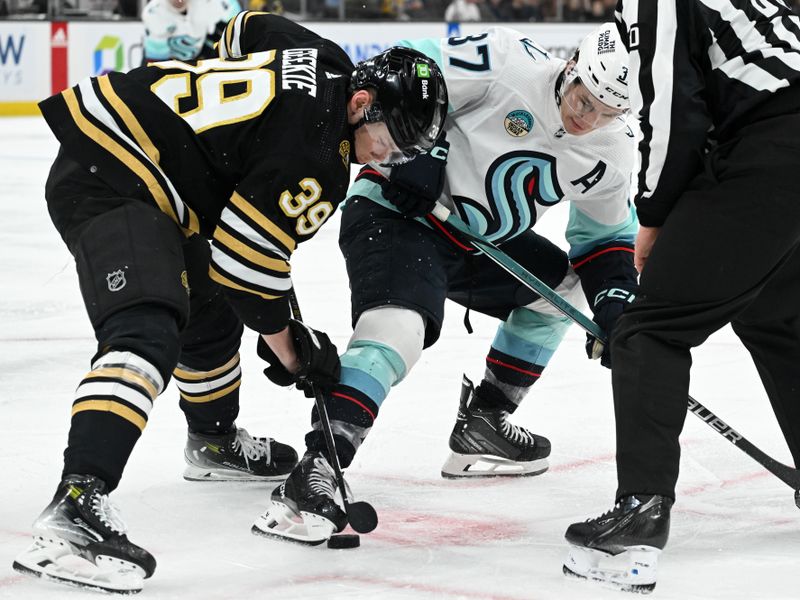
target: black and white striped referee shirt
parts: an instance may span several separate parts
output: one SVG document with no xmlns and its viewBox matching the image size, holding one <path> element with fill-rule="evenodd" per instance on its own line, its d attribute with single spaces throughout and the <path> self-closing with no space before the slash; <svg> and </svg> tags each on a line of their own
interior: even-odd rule
<svg viewBox="0 0 800 600">
<path fill-rule="evenodd" d="M 639 118 L 638 159 L 633 184 L 640 224 L 650 226 L 660 226 L 680 194 L 701 168 L 704 151 L 709 138 L 724 141 L 779 95 L 792 95 L 800 101 L 800 94 L 795 93 L 800 85 L 800 18 L 780 0 L 619 0 L 616 14 L 621 34 L 631 52 L 629 81 L 632 114 Z"/>
</svg>

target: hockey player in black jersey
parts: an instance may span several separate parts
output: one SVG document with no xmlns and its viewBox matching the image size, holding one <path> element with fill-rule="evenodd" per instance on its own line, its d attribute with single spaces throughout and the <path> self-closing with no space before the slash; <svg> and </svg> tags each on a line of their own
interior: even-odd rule
<svg viewBox="0 0 800 600">
<path fill-rule="evenodd" d="M 640 293 L 620 319 L 612 337 L 612 377 L 616 418 L 618 483 L 615 508 L 598 517 L 570 525 L 566 532 L 571 551 L 563 572 L 610 583 L 627 590 L 647 592 L 655 587 L 657 557 L 667 542 L 681 454 L 679 438 L 686 415 L 692 349 L 729 323 L 752 357 L 796 465 L 800 466 L 800 205 L 796 175 L 800 157 L 800 34 L 797 16 L 783 2 L 625 0 L 617 6 L 621 34 L 631 51 L 631 110 L 640 123 L 635 200 L 641 227 L 635 243 L 635 264 L 640 273 Z M 612 571 L 598 562 L 603 558 L 624 553 L 631 559 L 628 570 Z"/>
<path fill-rule="evenodd" d="M 252 461 L 269 461 L 283 475 L 297 462 L 292 448 L 238 434 L 233 421 L 237 414 L 239 381 L 238 350 L 242 324 L 257 331 L 271 377 L 327 388 L 339 377 L 339 358 L 327 336 L 289 318 L 290 256 L 298 244 L 311 238 L 344 199 L 352 163 L 374 160 L 388 164 L 406 161 L 432 147 L 442 125 L 448 99 L 437 67 L 421 54 L 391 48 L 368 63 L 370 72 L 378 65 L 392 77 L 393 86 L 380 88 L 365 74 L 365 63 L 354 66 L 341 48 L 281 16 L 244 12 L 231 21 L 220 44 L 220 58 L 187 63 L 174 60 L 87 80 L 40 103 L 43 115 L 62 145 L 45 187 L 51 219 L 76 260 L 81 290 L 98 343 L 90 369 L 76 389 L 62 478 L 53 499 L 34 523 L 34 544 L 14 561 L 15 570 L 71 584 L 124 593 L 138 592 L 157 564 L 150 553 L 129 541 L 118 511 L 109 501 L 155 401 L 174 373 L 191 431 L 186 454 L 194 477 L 218 466 L 232 472 Z"/>
</svg>

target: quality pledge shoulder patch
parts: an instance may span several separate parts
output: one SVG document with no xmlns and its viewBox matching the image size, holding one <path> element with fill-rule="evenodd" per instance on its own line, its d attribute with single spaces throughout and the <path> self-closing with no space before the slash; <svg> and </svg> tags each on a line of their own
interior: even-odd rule
<svg viewBox="0 0 800 600">
<path fill-rule="evenodd" d="M 507 114 L 504 120 L 504 127 L 509 134 L 514 137 L 521 137 L 526 135 L 532 130 L 534 123 L 534 118 L 528 111 L 520 110 L 515 110 Z"/>
</svg>

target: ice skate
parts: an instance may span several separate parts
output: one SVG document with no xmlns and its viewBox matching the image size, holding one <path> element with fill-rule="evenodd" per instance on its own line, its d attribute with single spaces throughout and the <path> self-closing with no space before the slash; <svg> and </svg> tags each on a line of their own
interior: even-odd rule
<svg viewBox="0 0 800 600">
<path fill-rule="evenodd" d="M 327 540 L 335 533 L 344 529 L 347 523 L 347 516 L 336 502 L 334 496 L 337 488 L 334 472 L 327 460 L 321 453 L 308 451 L 284 483 L 275 488 L 271 496 L 271 505 L 267 511 L 257 519 L 252 528 L 254 534 L 297 542 L 310 545 L 317 545 Z"/>
<path fill-rule="evenodd" d="M 658 495 L 641 495 L 623 497 L 612 510 L 594 519 L 570 525 L 565 536 L 570 545 L 569 555 L 562 568 L 565 575 L 593 580 L 624 591 L 647 593 L 652 592 L 656 584 L 657 558 L 668 540 L 672 499 Z M 620 564 L 600 566 L 601 560 Z"/>
<path fill-rule="evenodd" d="M 130 542 L 125 533 L 126 529 L 115 506 L 109 502 L 104 482 L 91 475 L 67 475 L 59 486 L 53 500 L 35 521 L 33 527 L 34 542 L 28 549 L 16 557 L 12 567 L 18 572 L 69 585 L 123 594 L 139 593 L 143 586 L 143 580 L 152 576 L 156 566 L 155 558 L 142 548 Z"/>
<path fill-rule="evenodd" d="M 547 458 L 550 453 L 550 441 L 508 421 L 509 412 L 502 410 L 485 410 L 470 408 L 475 396 L 475 389 L 471 381 L 464 375 L 457 421 L 449 439 L 449 445 L 452 452 L 442 468 L 441 475 L 446 478 L 509 476 L 531 476 L 541 474 L 549 468 Z"/>
<path fill-rule="evenodd" d="M 228 433 L 217 435 L 211 435 L 189 432 L 184 454 L 187 466 L 184 472 L 184 479 L 191 481 L 248 481 L 284 479 L 297 463 L 297 454 L 293 448 L 269 438 L 250 436 L 247 431 L 234 425 Z"/>
</svg>

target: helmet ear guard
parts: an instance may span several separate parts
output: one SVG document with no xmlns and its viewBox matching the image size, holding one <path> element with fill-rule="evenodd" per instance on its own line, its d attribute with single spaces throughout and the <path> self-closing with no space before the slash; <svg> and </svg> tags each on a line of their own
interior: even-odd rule
<svg viewBox="0 0 800 600">
<path fill-rule="evenodd" d="M 364 122 L 385 122 L 391 136 L 398 148 L 410 158 L 433 147 L 442 130 L 447 111 L 448 99 L 446 85 L 441 71 L 434 61 L 418 51 L 403 47 L 394 47 L 358 64 L 351 78 L 350 92 L 360 89 L 374 89 L 376 96 L 375 100 L 365 111 Z"/>
</svg>

